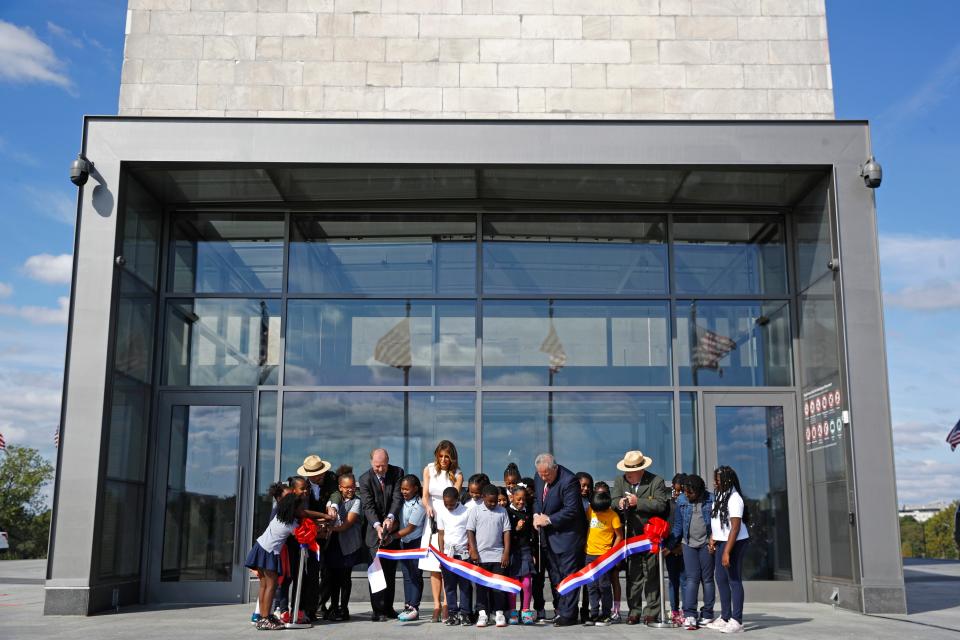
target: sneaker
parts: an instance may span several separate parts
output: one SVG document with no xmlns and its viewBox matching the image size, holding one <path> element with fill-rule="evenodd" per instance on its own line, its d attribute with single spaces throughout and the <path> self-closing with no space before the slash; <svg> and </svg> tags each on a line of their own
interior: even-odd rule
<svg viewBox="0 0 960 640">
<path fill-rule="evenodd" d="M 407 607 L 404 611 L 399 614 L 397 619 L 402 622 L 413 621 L 418 619 L 418 610 L 413 607 Z"/>
<path fill-rule="evenodd" d="M 718 617 L 713 620 L 705 625 L 706 628 L 714 630 L 722 630 L 727 625 L 727 621 L 724 620 L 720 617 Z"/>
<path fill-rule="evenodd" d="M 511 610 L 509 614 L 508 623 L 511 625 L 515 625 L 519 624 L 520 620 L 520 612 L 516 610 Z"/>
<path fill-rule="evenodd" d="M 545 620 L 545 610 L 543 609 L 537 609 L 536 612 L 536 619 L 537 621 L 541 621 Z"/>
<path fill-rule="evenodd" d="M 715 619 L 713 615 L 708 616 L 701 613 L 697 621 L 699 627 L 704 627 L 708 624 Z"/>
<path fill-rule="evenodd" d="M 485 610 L 481 610 L 478 614 L 477 622 L 476 623 L 476 627 L 480 628 L 488 626 L 488 616 Z"/>
<path fill-rule="evenodd" d="M 688 617 L 684 619 L 683 625 L 686 630 L 697 630 L 698 628 L 697 620 L 693 617 Z"/>
<path fill-rule="evenodd" d="M 607 615 L 608 616 L 601 616 L 595 620 L 595 625 L 599 627 L 603 627 L 608 626 L 613 623 L 611 621 L 611 616 Z"/>
<path fill-rule="evenodd" d="M 546 615 L 545 611 L 541 611 L 543 612 L 538 612 L 541 620 L 542 620 L 546 623 L 553 623 L 557 619 L 557 615 L 555 611 L 548 616 Z"/>
<path fill-rule="evenodd" d="M 583 626 L 595 626 L 595 617 L 591 616 L 589 616 L 582 622 Z"/>
<path fill-rule="evenodd" d="M 684 625 L 684 620 L 682 612 L 678 610 L 673 610 L 671 613 L 671 621 L 674 625 L 678 627 Z"/>
<path fill-rule="evenodd" d="M 532 610 L 525 610 L 521 612 L 521 621 L 523 625 L 532 625 L 536 623 L 536 613 Z"/>
<path fill-rule="evenodd" d="M 720 629 L 721 633 L 741 633 L 745 631 L 742 624 L 731 618 L 726 624 L 724 628 Z"/>
<path fill-rule="evenodd" d="M 289 611 L 283 611 L 281 614 L 273 616 L 278 618 L 282 623 L 286 624 L 291 622 L 291 616 Z"/>
<path fill-rule="evenodd" d="M 507 626 L 507 621 L 504 614 L 502 610 L 497 610 L 494 617 L 496 627 L 503 627 Z"/>
<path fill-rule="evenodd" d="M 609 618 L 611 624 L 618 624 L 622 622 L 622 619 L 619 610 L 612 612 Z"/>
<path fill-rule="evenodd" d="M 443 623 L 449 626 L 456 626 L 460 625 L 460 615 L 453 613 L 455 614 L 449 614 L 447 618 Z"/>
<path fill-rule="evenodd" d="M 458 618 L 460 626 L 468 627 L 473 625 L 471 614 L 465 613 L 461 613 Z"/>
</svg>

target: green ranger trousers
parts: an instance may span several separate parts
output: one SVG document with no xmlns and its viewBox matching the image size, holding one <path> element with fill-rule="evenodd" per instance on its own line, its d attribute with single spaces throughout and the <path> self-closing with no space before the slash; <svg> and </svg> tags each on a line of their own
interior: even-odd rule
<svg viewBox="0 0 960 640">
<path fill-rule="evenodd" d="M 629 615 L 654 618 L 659 619 L 661 609 L 660 598 L 661 579 L 660 579 L 657 555 L 649 553 L 631 555 L 627 560 L 627 574 L 626 578 L 627 596 L 627 602 L 629 609 Z"/>
</svg>

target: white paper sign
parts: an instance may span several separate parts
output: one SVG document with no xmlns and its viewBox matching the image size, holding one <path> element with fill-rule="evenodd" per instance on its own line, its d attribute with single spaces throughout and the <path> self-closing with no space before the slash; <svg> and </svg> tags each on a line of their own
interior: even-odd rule
<svg viewBox="0 0 960 640">
<path fill-rule="evenodd" d="M 377 593 L 386 589 L 387 586 L 386 581 L 379 558 L 375 557 L 373 561 L 367 568 L 367 574 L 371 593 Z"/>
</svg>

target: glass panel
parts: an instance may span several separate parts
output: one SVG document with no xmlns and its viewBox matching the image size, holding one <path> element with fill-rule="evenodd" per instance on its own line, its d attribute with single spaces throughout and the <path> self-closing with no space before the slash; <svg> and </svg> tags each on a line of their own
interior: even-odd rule
<svg viewBox="0 0 960 640">
<path fill-rule="evenodd" d="M 485 384 L 506 385 L 596 386 L 611 385 L 669 385 L 671 379 L 668 304 L 664 302 L 626 302 L 544 301 L 501 301 L 484 303 L 483 379 Z"/>
<path fill-rule="evenodd" d="M 322 442 L 323 458 L 332 460 L 335 466 L 350 463 L 358 474 L 369 467 L 369 453 L 375 447 L 386 447 L 390 453 L 392 462 L 418 475 L 427 462 L 433 459 L 433 450 L 440 439 L 449 439 L 457 446 L 460 464 L 468 476 L 476 467 L 474 447 L 475 397 L 472 393 L 331 392 L 285 392 L 284 399 L 281 469 L 294 469 Z"/>
<path fill-rule="evenodd" d="M 799 290 L 802 291 L 822 275 L 829 272 L 828 263 L 833 256 L 828 195 L 829 180 L 825 178 L 794 210 L 794 218 L 796 222 L 796 249 L 797 279 Z"/>
<path fill-rule="evenodd" d="M 165 582 L 210 581 L 232 581 L 237 490 L 241 420 L 241 408 L 237 406 L 192 406 L 176 405 L 171 408 L 169 453 L 161 578 Z"/>
<path fill-rule="evenodd" d="M 783 222 L 779 216 L 714 215 L 676 216 L 673 223 L 674 261 L 674 285 L 676 292 L 721 295 L 778 294 L 787 292 L 787 272 Z"/>
<path fill-rule="evenodd" d="M 285 384 L 301 385 L 472 385 L 475 378 L 475 302 L 322 300 L 295 300 L 289 302 L 288 317 Z"/>
<path fill-rule="evenodd" d="M 853 562 L 849 516 L 849 508 L 847 483 L 845 479 L 837 482 L 816 483 L 812 485 L 811 509 L 814 516 L 814 524 L 811 529 L 813 533 L 814 555 L 814 571 L 817 576 L 853 579 Z"/>
<path fill-rule="evenodd" d="M 171 234 L 170 261 L 171 265 L 170 288 L 174 292 L 219 293 L 280 292 L 282 285 L 284 230 L 284 214 L 255 214 L 211 213 L 207 214 L 178 214 L 173 219 Z"/>
<path fill-rule="evenodd" d="M 699 431 L 696 394 L 692 392 L 680 392 L 680 449 L 681 467 L 680 472 L 691 474 L 700 474 L 699 451 Z"/>
<path fill-rule="evenodd" d="M 280 301 L 248 299 L 199 299 L 170 301 L 167 310 L 165 353 L 165 380 L 168 385 L 263 385 L 277 384 L 280 352 Z"/>
<path fill-rule="evenodd" d="M 792 580 L 792 574 L 784 431 L 784 413 L 782 407 L 746 406 L 728 407 L 716 407 L 716 431 L 718 463 L 733 467 L 738 474 L 749 519 L 749 532 L 752 543 L 748 545 L 744 563 L 744 578 L 751 580 Z"/>
<path fill-rule="evenodd" d="M 663 218 L 624 215 L 486 214 L 483 223 L 483 287 L 486 294 L 569 294 L 612 295 L 665 293 L 667 289 L 667 248 L 664 243 L 665 225 Z"/>
<path fill-rule="evenodd" d="M 255 540 L 264 530 L 269 523 L 273 502 L 267 494 L 270 485 L 280 478 L 276 478 L 274 473 L 277 451 L 276 433 L 278 392 L 268 391 L 260 394 L 258 413 L 256 470 L 256 494 L 254 509 L 254 524 L 252 534 Z"/>
<path fill-rule="evenodd" d="M 143 486 L 138 483 L 121 482 L 107 479 L 104 483 L 100 537 L 99 578 L 124 578 L 138 575 L 140 567 L 142 526 L 141 517 L 143 506 Z"/>
<path fill-rule="evenodd" d="M 123 214 L 123 235 L 121 253 L 125 260 L 125 270 L 134 274 L 149 287 L 156 288 L 157 282 L 162 213 L 162 208 L 133 176 L 128 176 L 124 184 L 127 188 L 125 195 L 125 206 Z"/>
<path fill-rule="evenodd" d="M 113 375 L 112 399 L 107 464 L 107 476 L 114 479 L 143 482 L 145 478 L 146 460 L 146 444 L 150 414 L 151 387 L 132 380 L 121 375 Z"/>
<path fill-rule="evenodd" d="M 639 449 L 654 459 L 651 471 L 668 479 L 674 474 L 672 393 L 568 392 L 488 392 L 483 394 L 483 471 L 493 478 L 499 478 L 508 462 L 516 462 L 524 474 L 533 474 L 533 459 L 540 452 L 553 451 L 561 464 L 573 471 L 591 472 L 595 480 L 613 481 L 617 475 L 616 465 L 623 451 Z"/>
<path fill-rule="evenodd" d="M 475 292 L 476 250 L 476 222 L 474 216 L 400 214 L 296 215 L 292 217 L 292 236 L 290 249 L 289 290 L 293 292 L 326 293 L 350 293 L 374 295 L 414 295 L 455 294 L 471 295 Z"/>
<path fill-rule="evenodd" d="M 680 379 L 681 385 L 726 386 L 788 386 L 792 384 L 792 356 L 789 314 L 789 303 L 782 301 L 756 302 L 682 301 L 676 304 L 676 325 Z"/>
<path fill-rule="evenodd" d="M 116 371 L 146 383 L 152 383 L 154 344 L 154 321 L 156 310 L 156 294 L 141 285 L 129 273 L 121 272 L 121 294 L 117 300 L 114 367 Z"/>
</svg>

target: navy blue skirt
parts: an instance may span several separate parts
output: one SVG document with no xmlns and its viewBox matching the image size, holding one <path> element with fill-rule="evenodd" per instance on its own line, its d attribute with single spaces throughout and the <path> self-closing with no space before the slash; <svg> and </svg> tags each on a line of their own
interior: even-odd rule
<svg viewBox="0 0 960 640">
<path fill-rule="evenodd" d="M 528 546 L 521 546 L 511 553 L 511 561 L 509 569 L 509 575 L 514 578 L 518 579 L 537 572 L 533 561 L 531 548 Z"/>
<path fill-rule="evenodd" d="M 259 569 L 271 571 L 281 576 L 283 573 L 279 554 L 274 554 L 265 550 L 259 543 L 255 542 L 253 546 L 246 557 L 245 566 L 250 569 L 254 570 Z"/>
</svg>

